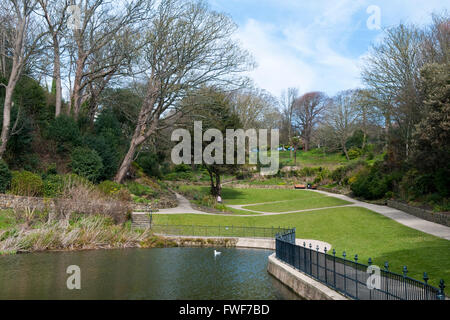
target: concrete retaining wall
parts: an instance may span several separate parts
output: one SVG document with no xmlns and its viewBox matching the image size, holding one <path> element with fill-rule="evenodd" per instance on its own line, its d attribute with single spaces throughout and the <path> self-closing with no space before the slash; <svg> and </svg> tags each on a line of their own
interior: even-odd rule
<svg viewBox="0 0 450 320">
<path fill-rule="evenodd" d="M 440 224 L 446 226 L 450 226 L 450 214 L 441 213 L 437 213 L 419 208 L 407 205 L 407 204 L 391 200 L 387 201 L 388 206 L 408 213 L 415 216 L 428 221 Z"/>
<path fill-rule="evenodd" d="M 348 298 L 340 294 L 321 283 L 298 271 L 277 259 L 276 258 L 275 253 L 269 257 L 268 268 L 268 272 L 285 285 L 287 286 L 300 296 L 308 300 L 349 300 Z"/>
</svg>

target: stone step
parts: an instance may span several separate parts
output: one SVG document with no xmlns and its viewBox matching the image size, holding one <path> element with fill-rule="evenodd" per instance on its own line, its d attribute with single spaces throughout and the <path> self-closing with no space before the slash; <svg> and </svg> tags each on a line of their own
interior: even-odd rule
<svg viewBox="0 0 450 320">
<path fill-rule="evenodd" d="M 133 217 L 132 220 L 133 221 L 137 221 L 148 222 L 151 220 L 147 218 L 137 218 Z"/>
<path fill-rule="evenodd" d="M 149 225 L 151 224 L 144 224 L 132 223 L 131 227 L 134 228 L 141 229 L 145 229 L 151 226 Z"/>
</svg>

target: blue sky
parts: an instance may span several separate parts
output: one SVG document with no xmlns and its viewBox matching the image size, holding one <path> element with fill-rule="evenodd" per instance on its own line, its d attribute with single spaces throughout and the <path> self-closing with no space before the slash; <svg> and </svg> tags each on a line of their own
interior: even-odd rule
<svg viewBox="0 0 450 320">
<path fill-rule="evenodd" d="M 249 75 L 258 87 L 267 90 L 275 96 L 280 96 L 282 90 L 291 87 L 299 88 L 301 93 L 312 91 L 322 91 L 332 95 L 339 91 L 362 86 L 360 79 L 360 69 L 362 60 L 371 46 L 382 38 L 382 30 L 369 29 L 367 23 L 373 12 L 367 13 L 369 6 L 376 6 L 380 9 L 381 28 L 397 25 L 401 22 L 423 25 L 431 22 L 431 13 L 446 10 L 450 11 L 450 0 L 287 0 L 207 0 L 213 9 L 230 15 L 239 27 L 237 37 L 243 46 L 252 54 L 258 65 Z"/>
</svg>

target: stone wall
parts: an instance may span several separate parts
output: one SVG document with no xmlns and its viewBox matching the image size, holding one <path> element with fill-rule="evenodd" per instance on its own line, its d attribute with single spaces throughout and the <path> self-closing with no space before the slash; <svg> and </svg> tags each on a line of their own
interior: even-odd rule
<svg viewBox="0 0 450 320">
<path fill-rule="evenodd" d="M 47 210 L 54 213 L 55 207 L 54 199 L 50 198 L 29 197 L 12 195 L 8 194 L 0 194 L 0 209 L 8 209 L 25 208 L 27 207 L 34 208 L 39 211 L 43 211 Z M 150 205 L 138 204 L 132 203 L 133 211 L 147 211 L 149 208 L 153 210 L 176 207 L 177 206 L 177 202 L 176 198 L 164 198 L 156 203 L 151 203 Z"/>
<path fill-rule="evenodd" d="M 56 208 L 52 199 L 48 199 L 33 197 L 18 196 L 6 194 L 0 194 L 0 209 L 14 209 L 20 207 L 22 208 L 27 207 L 34 208 L 39 211 L 51 210 L 52 211 Z"/>
<path fill-rule="evenodd" d="M 387 201 L 388 206 L 408 213 L 415 216 L 425 220 L 443 225 L 450 227 L 450 214 L 442 213 L 438 213 L 420 208 L 414 207 L 397 201 L 391 200 Z"/>
</svg>

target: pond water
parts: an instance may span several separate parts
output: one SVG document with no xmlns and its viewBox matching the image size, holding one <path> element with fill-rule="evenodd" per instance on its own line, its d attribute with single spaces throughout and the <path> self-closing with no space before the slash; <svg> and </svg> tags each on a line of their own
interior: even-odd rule
<svg viewBox="0 0 450 320">
<path fill-rule="evenodd" d="M 0 299 L 113 299 L 200 300 L 255 300 L 301 299 L 277 280 L 268 274 L 266 270 L 268 258 L 273 252 L 268 250 L 232 249 L 216 249 L 222 252 L 221 256 L 214 257 L 214 248 L 166 248 L 162 249 L 137 249 L 47 253 L 38 253 L 0 257 Z M 76 265 L 81 268 L 81 290 L 67 290 L 66 281 L 70 275 L 66 273 L 67 266 Z"/>
</svg>

